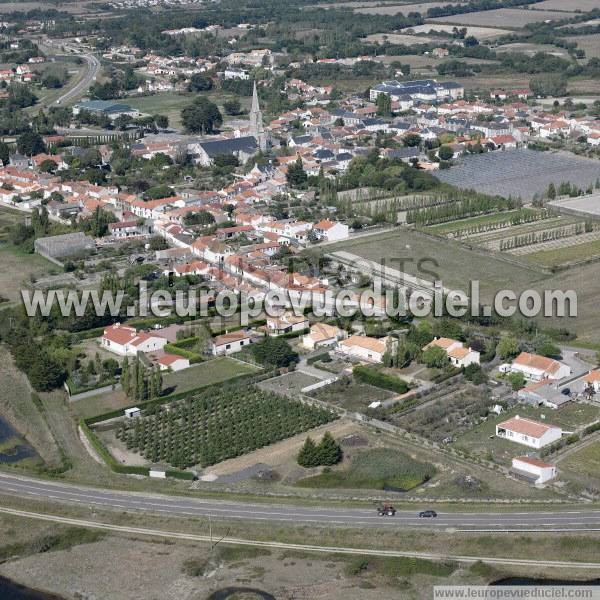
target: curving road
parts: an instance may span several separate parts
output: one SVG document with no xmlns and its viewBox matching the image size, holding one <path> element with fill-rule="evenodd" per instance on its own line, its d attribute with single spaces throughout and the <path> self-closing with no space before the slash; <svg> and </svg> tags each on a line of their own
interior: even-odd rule
<svg viewBox="0 0 600 600">
<path fill-rule="evenodd" d="M 59 502 L 84 506 L 124 510 L 139 510 L 150 513 L 164 513 L 174 516 L 210 517 L 221 519 L 238 519 L 260 522 L 357 526 L 375 526 L 444 529 L 448 530 L 489 532 L 494 531 L 600 531 L 600 509 L 585 508 L 560 511 L 500 512 L 439 512 L 437 518 L 418 518 L 418 509 L 398 511 L 395 517 L 379 517 L 374 509 L 306 507 L 295 505 L 256 504 L 214 499 L 201 499 L 145 493 L 108 490 L 58 482 L 51 482 L 7 474 L 0 472 L 0 492 L 37 499 L 48 499 Z"/>
<path fill-rule="evenodd" d="M 71 51 L 71 54 L 65 55 L 70 57 L 77 56 L 83 59 L 87 64 L 87 70 L 83 77 L 57 99 L 53 102 L 56 104 L 62 104 L 85 93 L 90 86 L 94 83 L 100 70 L 101 64 L 97 57 L 92 54 L 88 54 L 80 53 L 77 46 L 62 44 L 65 49 Z M 53 51 L 55 45 L 60 43 L 53 40 L 47 40 L 45 45 Z"/>
</svg>

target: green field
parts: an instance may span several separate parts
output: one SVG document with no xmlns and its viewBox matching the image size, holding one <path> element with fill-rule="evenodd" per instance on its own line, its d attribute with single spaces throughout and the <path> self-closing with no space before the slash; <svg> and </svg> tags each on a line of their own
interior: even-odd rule
<svg viewBox="0 0 600 600">
<path fill-rule="evenodd" d="M 303 487 L 394 490 L 399 491 L 407 491 L 430 479 L 436 472 L 434 467 L 427 463 L 418 462 L 402 452 L 386 448 L 379 448 L 362 452 L 354 457 L 347 468 L 341 470 L 327 471 L 315 476 L 300 480 L 296 485 Z"/>
<path fill-rule="evenodd" d="M 228 117 L 224 114 L 223 107 L 223 102 L 234 97 L 234 94 L 217 90 L 212 90 L 208 92 L 198 93 L 185 93 L 181 94 L 174 92 L 167 92 L 141 97 L 132 97 L 127 99 L 126 103 L 144 113 L 151 114 L 162 114 L 169 117 L 170 126 L 180 127 L 181 123 L 180 114 L 182 109 L 193 101 L 193 99 L 199 95 L 205 96 L 219 106 L 225 123 Z M 250 98 L 239 97 L 242 108 L 248 110 L 250 105 Z M 234 118 L 245 118 L 242 116 Z"/>
<path fill-rule="evenodd" d="M 482 301 L 489 299 L 494 292 L 506 288 L 508 281 L 514 290 L 530 288 L 548 277 L 535 268 L 503 260 L 492 255 L 473 251 L 456 242 L 427 235 L 416 231 L 403 228 L 398 228 L 393 231 L 339 243 L 327 247 L 327 253 L 343 250 L 423 278 L 432 281 L 437 278 L 442 281 L 444 286 L 468 291 L 468 283 L 472 280 L 480 280 Z"/>
<path fill-rule="evenodd" d="M 517 211 L 509 211 L 505 212 L 502 212 L 453 221 L 448 223 L 443 223 L 426 227 L 425 230 L 440 235 L 446 235 L 449 233 L 483 225 L 495 224 L 509 220 Z"/>
<path fill-rule="evenodd" d="M 545 250 L 528 254 L 523 257 L 527 260 L 541 265 L 549 267 L 557 265 L 580 261 L 600 255 L 600 240 L 593 241 L 551 250 Z"/>
<path fill-rule="evenodd" d="M 163 376 L 163 387 L 166 393 L 178 393 L 187 391 L 205 385 L 218 383 L 243 375 L 258 372 L 260 368 L 239 361 L 229 357 L 217 357 L 217 358 L 204 362 L 181 371 L 167 374 Z"/>
</svg>

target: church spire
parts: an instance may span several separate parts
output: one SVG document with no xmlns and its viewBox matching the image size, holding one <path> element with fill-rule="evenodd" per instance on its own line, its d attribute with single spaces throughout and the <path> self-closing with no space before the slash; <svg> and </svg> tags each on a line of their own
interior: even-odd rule
<svg viewBox="0 0 600 600">
<path fill-rule="evenodd" d="M 264 130 L 262 113 L 260 109 L 256 83 L 254 80 L 253 87 L 253 92 L 251 108 L 249 115 L 249 133 L 256 138 L 259 147 L 262 152 L 267 151 L 268 139 Z"/>
</svg>

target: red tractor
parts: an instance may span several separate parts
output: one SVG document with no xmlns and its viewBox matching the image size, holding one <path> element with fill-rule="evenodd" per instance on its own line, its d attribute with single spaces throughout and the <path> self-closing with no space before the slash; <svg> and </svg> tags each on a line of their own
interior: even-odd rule
<svg viewBox="0 0 600 600">
<path fill-rule="evenodd" d="M 388 503 L 383 503 L 377 507 L 377 512 L 379 516 L 394 516 L 396 512 L 396 510 L 392 504 Z"/>
</svg>

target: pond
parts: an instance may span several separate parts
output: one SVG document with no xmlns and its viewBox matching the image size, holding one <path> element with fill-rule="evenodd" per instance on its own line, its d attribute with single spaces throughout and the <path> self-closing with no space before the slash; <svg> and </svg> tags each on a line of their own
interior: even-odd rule
<svg viewBox="0 0 600 600">
<path fill-rule="evenodd" d="M 257 600 L 276 600 L 276 598 L 272 595 L 259 589 L 243 587 L 228 587 L 215 591 L 209 596 L 207 600 L 228 600 L 228 599 L 241 594 L 248 595 L 253 600 L 255 596 Z"/>
<path fill-rule="evenodd" d="M 28 444 L 26 440 L 6 421 L 0 417 L 0 463 L 7 464 L 15 464 L 28 459 L 39 459 L 38 455 L 32 446 Z"/>
<path fill-rule="evenodd" d="M 30 589 L 13 582 L 10 580 L 0 576 L 0 598 L 14 600 L 63 600 L 62 597 L 41 591 Z"/>
</svg>

